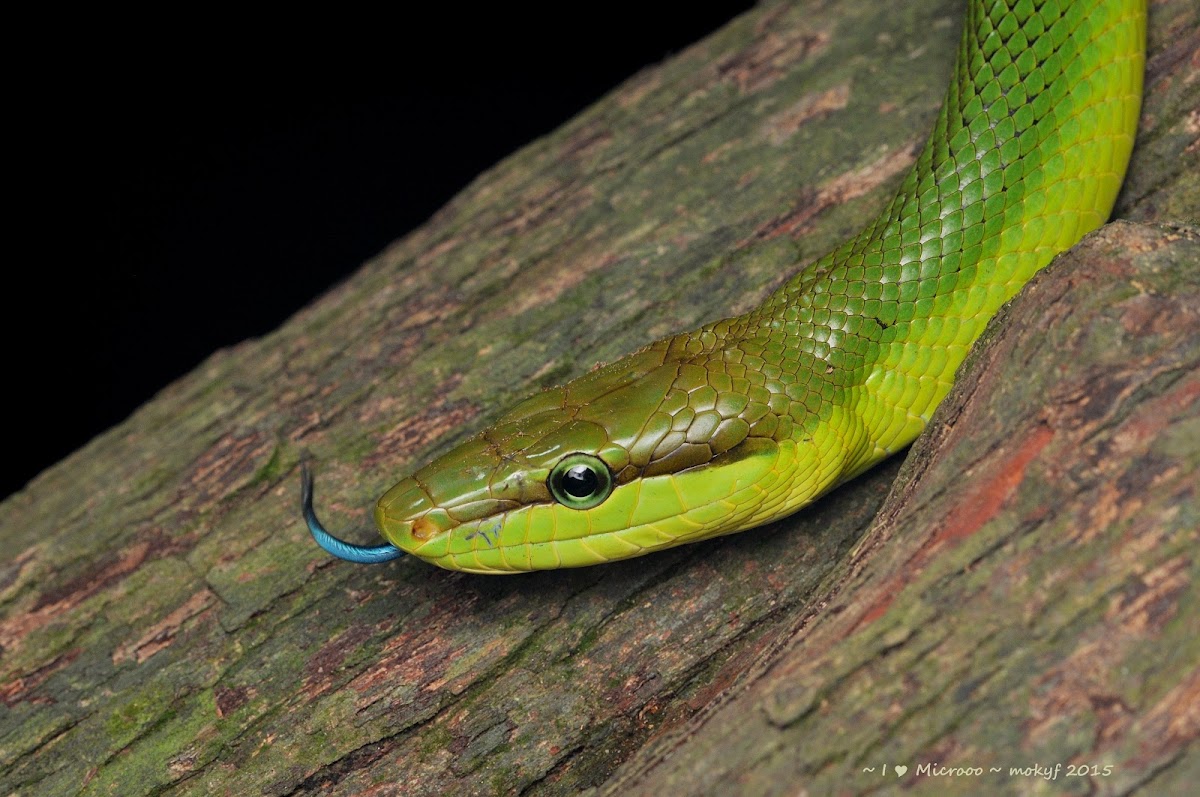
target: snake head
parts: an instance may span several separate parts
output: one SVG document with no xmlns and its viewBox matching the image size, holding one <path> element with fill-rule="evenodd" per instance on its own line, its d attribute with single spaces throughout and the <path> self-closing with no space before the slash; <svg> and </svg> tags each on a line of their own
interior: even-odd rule
<svg viewBox="0 0 1200 797">
<path fill-rule="evenodd" d="M 755 515 L 771 497 L 772 473 L 781 467 L 781 444 L 793 446 L 786 401 L 746 377 L 746 369 L 713 346 L 696 353 L 695 334 L 660 342 L 566 384 L 535 395 L 515 406 L 488 428 L 392 487 L 378 502 L 374 517 L 384 537 L 399 549 L 446 568 L 474 572 L 509 572 L 578 566 L 634 556 L 682 542 L 757 525 Z"/>
</svg>

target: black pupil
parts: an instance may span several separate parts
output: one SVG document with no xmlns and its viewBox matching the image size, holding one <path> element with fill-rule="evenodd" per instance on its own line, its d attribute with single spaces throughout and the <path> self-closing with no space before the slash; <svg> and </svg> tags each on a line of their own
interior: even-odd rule
<svg viewBox="0 0 1200 797">
<path fill-rule="evenodd" d="M 562 476 L 562 489 L 569 495 L 576 498 L 588 498 L 599 488 L 599 479 L 593 469 L 586 465 L 577 465 L 568 469 Z"/>
</svg>

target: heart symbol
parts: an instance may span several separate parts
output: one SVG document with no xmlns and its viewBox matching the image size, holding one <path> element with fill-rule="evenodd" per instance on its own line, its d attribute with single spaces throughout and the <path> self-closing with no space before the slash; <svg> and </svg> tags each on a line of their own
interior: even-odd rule
<svg viewBox="0 0 1200 797">
<path fill-rule="evenodd" d="M 901 777 L 905 775 L 908 770 L 908 766 L 904 765 L 898 765 L 894 767 L 897 777 Z"/>
</svg>

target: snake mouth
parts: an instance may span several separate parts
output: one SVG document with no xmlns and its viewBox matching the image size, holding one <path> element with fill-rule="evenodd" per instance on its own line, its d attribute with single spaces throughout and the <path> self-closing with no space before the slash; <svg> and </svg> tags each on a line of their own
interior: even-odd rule
<svg viewBox="0 0 1200 797">
<path fill-rule="evenodd" d="M 523 504 L 511 498 L 494 497 L 489 479 L 478 479 L 471 490 L 439 490 L 439 486 L 448 476 L 458 473 L 455 469 L 440 467 L 436 463 L 401 481 L 380 498 L 375 509 L 375 522 L 382 536 L 397 548 L 431 562 L 450 554 L 451 539 L 463 537 L 493 547 L 499 544 L 500 531 L 508 514 L 522 508 Z M 447 501 L 442 494 L 453 496 Z"/>
<path fill-rule="evenodd" d="M 376 522 L 381 534 L 389 543 L 402 551 L 426 560 L 432 560 L 444 555 L 447 549 L 452 529 L 438 529 L 423 518 L 412 520 L 394 518 L 377 511 Z"/>
<path fill-rule="evenodd" d="M 410 477 L 400 482 L 380 498 L 375 508 L 375 522 L 382 536 L 391 544 L 403 551 L 427 560 L 433 560 L 445 554 L 451 531 L 459 524 L 443 509 L 434 504 L 428 493 L 414 478 Z"/>
</svg>

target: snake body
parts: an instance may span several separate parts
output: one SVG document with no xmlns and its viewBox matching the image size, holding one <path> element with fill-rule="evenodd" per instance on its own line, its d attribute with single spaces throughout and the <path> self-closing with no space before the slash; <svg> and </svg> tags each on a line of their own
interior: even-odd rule
<svg viewBox="0 0 1200 797">
<path fill-rule="evenodd" d="M 786 516 L 912 442 L 951 387 L 956 369 L 988 321 L 1039 269 L 1109 217 L 1128 162 L 1140 105 L 1145 33 L 1145 0 L 969 0 L 955 71 L 931 137 L 892 201 L 864 230 L 791 278 L 754 311 L 662 340 L 571 382 L 530 397 L 476 436 L 395 485 L 378 502 L 374 517 L 388 544 L 364 549 L 330 537 L 311 511 L 311 480 L 305 475 L 305 509 L 310 529 L 328 549 L 355 561 L 376 561 L 406 552 L 448 569 L 486 574 L 591 565 L 746 529 Z"/>
</svg>

